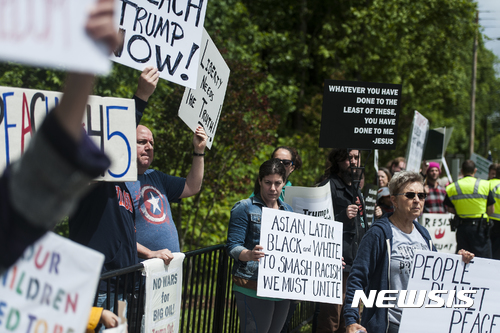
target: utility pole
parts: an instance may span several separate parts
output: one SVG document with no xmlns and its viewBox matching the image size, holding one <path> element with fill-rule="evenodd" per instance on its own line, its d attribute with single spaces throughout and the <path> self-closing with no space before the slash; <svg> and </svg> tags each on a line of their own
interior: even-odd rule
<svg viewBox="0 0 500 333">
<path fill-rule="evenodd" d="M 478 34 L 478 29 L 479 11 L 476 11 L 476 28 L 474 36 L 473 55 L 472 79 L 471 88 L 471 99 L 470 132 L 470 137 L 469 158 L 470 158 L 474 152 L 475 128 L 475 105 L 476 85 L 477 63 Z"/>
</svg>

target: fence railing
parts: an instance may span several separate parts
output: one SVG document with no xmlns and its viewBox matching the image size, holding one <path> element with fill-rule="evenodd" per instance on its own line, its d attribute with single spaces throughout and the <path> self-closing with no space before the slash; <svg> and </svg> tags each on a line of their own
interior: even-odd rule
<svg viewBox="0 0 500 333">
<path fill-rule="evenodd" d="M 183 279 L 180 330 L 181 333 L 195 332 L 218 333 L 235 333 L 239 331 L 239 319 L 237 314 L 235 300 L 231 291 L 232 287 L 231 270 L 233 263 L 224 249 L 224 244 L 214 246 L 184 253 L 186 254 L 183 266 Z M 104 273 L 101 277 L 101 281 L 107 281 L 106 300 L 102 307 L 109 309 L 117 309 L 117 301 L 123 299 L 127 299 L 127 318 L 130 332 L 140 333 L 144 308 L 144 288 L 145 278 L 142 274 L 143 264 L 139 264 L 125 268 Z M 314 309 L 314 304 L 309 302 L 301 302 L 297 307 L 287 332 L 297 332 L 302 325 L 312 320 Z M 95 302 L 96 304 L 99 296 L 96 295 Z"/>
</svg>

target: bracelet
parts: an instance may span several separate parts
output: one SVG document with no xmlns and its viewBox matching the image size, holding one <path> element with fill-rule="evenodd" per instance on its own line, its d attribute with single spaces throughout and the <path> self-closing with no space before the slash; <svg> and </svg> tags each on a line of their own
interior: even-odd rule
<svg viewBox="0 0 500 333">
<path fill-rule="evenodd" d="M 193 151 L 193 156 L 205 156 L 205 153 L 200 153 L 202 154 L 194 152 Z"/>
</svg>

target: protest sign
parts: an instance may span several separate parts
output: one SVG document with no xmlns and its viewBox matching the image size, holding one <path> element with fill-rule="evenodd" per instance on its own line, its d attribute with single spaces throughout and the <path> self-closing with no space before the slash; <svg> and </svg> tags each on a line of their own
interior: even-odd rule
<svg viewBox="0 0 500 333">
<path fill-rule="evenodd" d="M 418 251 L 415 256 L 410 278 L 406 289 L 410 291 L 415 290 L 420 294 L 430 291 L 442 291 L 433 296 L 441 303 L 429 299 L 428 292 L 422 306 L 403 308 L 402 316 L 399 331 L 407 333 L 434 332 L 463 333 L 467 332 L 490 333 L 498 332 L 500 328 L 500 309 L 498 302 L 500 295 L 497 276 L 500 269 L 500 261 L 475 257 L 470 264 L 466 266 L 459 255 L 445 254 L 427 251 Z M 465 307 L 465 302 L 460 300 L 459 294 L 469 291 L 476 292 L 465 296 L 472 298 L 472 305 Z"/>
<path fill-rule="evenodd" d="M 450 221 L 453 216 L 452 214 L 432 214 L 424 213 L 420 218 L 420 224 L 425 227 L 428 231 L 431 237 L 432 241 L 436 248 L 439 252 L 455 254 L 456 250 L 456 232 L 451 230 L 450 225 Z"/>
<path fill-rule="evenodd" d="M 475 176 L 477 178 L 488 180 L 489 168 L 489 167 L 492 163 L 492 162 L 481 156 L 474 153 L 472 153 L 470 159 L 474 162 L 477 169 Z"/>
<path fill-rule="evenodd" d="M 122 40 L 121 44 L 111 57 L 113 61 L 142 71 L 148 65 L 158 68 L 161 78 L 191 88 L 196 89 L 199 58 L 203 27 L 207 4 L 207 0 L 178 0 L 170 1 L 148 0 L 122 0 L 118 2 L 117 18 L 119 27 L 119 33 Z"/>
<path fill-rule="evenodd" d="M 97 180 L 116 181 L 135 181 L 137 177 L 136 154 L 136 135 L 135 104 L 133 100 L 129 99 L 89 96 L 86 113 L 82 122 L 84 128 L 97 145 L 110 157 L 112 163 L 109 169 Z M 62 93 L 48 91 L 6 87 L 0 87 L 0 170 L 23 154 L 32 136 L 40 126 L 44 117 L 58 104 L 62 97 Z"/>
<path fill-rule="evenodd" d="M 412 129 L 408 143 L 406 155 L 406 159 L 407 163 L 406 168 L 407 171 L 411 171 L 419 173 L 421 165 L 424 147 L 427 136 L 429 125 L 429 123 L 427 119 L 417 111 L 415 111 L 412 125 Z"/>
<path fill-rule="evenodd" d="M 443 157 L 444 149 L 444 132 L 434 129 L 428 131 L 428 136 L 426 142 L 422 159 L 427 161 L 432 160 L 439 160 Z"/>
<path fill-rule="evenodd" d="M 52 233 L 48 232 L 45 236 L 26 249 L 22 257 L 7 271 L 0 278 L 0 331 L 6 331 L 23 333 L 42 332 L 84 332 L 88 321 L 105 255 Z"/>
<path fill-rule="evenodd" d="M 285 187 L 284 201 L 292 207 L 294 212 L 317 217 L 322 217 L 326 219 L 333 220 L 335 215 L 334 214 L 333 205 L 331 195 L 331 187 L 329 183 L 322 186 L 309 188 L 310 187 L 305 187 L 289 186 Z"/>
<path fill-rule="evenodd" d="M 367 184 L 364 188 L 365 211 L 367 223 L 370 227 L 375 220 L 375 216 L 374 213 L 377 200 L 377 198 L 378 186 L 373 184 Z"/>
<path fill-rule="evenodd" d="M 374 167 L 377 174 L 379 170 L 378 166 L 379 160 L 379 153 L 378 149 L 375 149 L 374 152 Z M 377 177 L 377 182 L 378 180 L 378 175 Z"/>
<path fill-rule="evenodd" d="M 165 265 L 162 259 L 151 259 L 143 262 L 146 279 L 145 324 L 145 328 L 144 332 L 160 332 L 177 333 L 179 330 L 179 324 L 181 307 L 182 287 L 182 273 L 183 261 L 186 256 L 182 253 L 174 253 L 174 258 L 169 265 Z"/>
<path fill-rule="evenodd" d="M 375 149 L 395 149 L 396 145 L 398 117 L 401 106 L 401 85 L 347 81 L 325 80 L 323 104 L 319 146 L 330 148 Z"/>
<path fill-rule="evenodd" d="M 204 28 L 203 30 L 202 50 L 198 70 L 197 89 L 186 88 L 181 103 L 178 113 L 179 116 L 189 127 L 194 132 L 198 125 L 203 126 L 208 137 L 207 146 L 210 149 L 212 145 L 219 120 L 228 82 L 230 70 L 220 53 L 208 34 Z"/>
<path fill-rule="evenodd" d="M 63 1 L 29 0 L 17 0 L 13 1 L 0 1 L 0 53 L 0 60 L 12 61 L 37 66 L 46 66 L 60 69 L 87 72 L 99 74 L 107 74 L 111 68 L 111 64 L 109 60 L 107 47 L 92 40 L 85 31 L 85 25 L 88 19 L 89 9 L 97 2 L 93 0 Z"/>
<path fill-rule="evenodd" d="M 257 295 L 264 297 L 303 300 L 326 303 L 342 304 L 342 223 L 327 220 L 317 217 L 263 207 L 262 212 L 260 243 L 266 256 L 259 260 Z"/>
</svg>

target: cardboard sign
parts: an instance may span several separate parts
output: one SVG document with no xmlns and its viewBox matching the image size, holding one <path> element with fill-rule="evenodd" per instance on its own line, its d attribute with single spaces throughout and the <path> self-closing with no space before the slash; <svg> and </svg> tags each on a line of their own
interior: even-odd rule
<svg viewBox="0 0 500 333">
<path fill-rule="evenodd" d="M 227 87 L 230 71 L 222 56 L 204 28 L 203 33 L 202 48 L 198 71 L 197 89 L 186 88 L 179 108 L 178 115 L 189 127 L 194 132 L 198 125 L 203 126 L 208 137 L 207 146 L 210 149 L 212 145 L 219 120 Z"/>
<path fill-rule="evenodd" d="M 49 231 L 44 237 L 26 249 L 23 256 L 7 271 L 0 278 L 0 331 L 18 333 L 33 332 L 84 332 L 87 324 L 104 260 L 104 255 L 53 233 Z"/>
<path fill-rule="evenodd" d="M 416 253 L 407 289 L 420 291 L 443 290 L 449 292 L 437 295 L 444 301 L 443 307 L 431 308 L 425 306 L 438 304 L 426 296 L 424 306 L 416 308 L 403 308 L 399 332 L 407 333 L 436 332 L 463 333 L 468 332 L 491 333 L 498 332 L 500 325 L 500 307 L 497 302 L 500 297 L 500 288 L 498 288 L 498 273 L 500 269 L 500 261 L 475 257 L 470 264 L 465 265 L 460 255 L 444 254 L 427 251 L 420 251 Z M 466 295 L 473 298 L 473 306 L 465 308 L 454 306 L 465 304 L 457 298 L 456 294 L 462 290 L 477 290 L 475 295 Z M 456 292 L 454 297 L 449 297 L 452 290 Z"/>
<path fill-rule="evenodd" d="M 207 4 L 207 0 L 176 0 L 172 1 L 150 0 L 119 0 L 118 4 L 117 17 L 119 28 L 119 32 L 123 42 L 111 57 L 113 61 L 142 71 L 148 65 L 158 68 L 161 78 L 191 88 L 196 89 L 198 67 L 203 27 Z"/>
<path fill-rule="evenodd" d="M 137 180 L 136 149 L 136 133 L 135 104 L 133 100 L 129 99 L 89 96 L 86 114 L 82 122 L 84 128 L 97 146 L 104 150 L 112 162 L 111 166 L 99 180 L 114 181 L 133 181 Z M 62 93 L 49 91 L 4 87 L 0 87 L 0 170 L 2 170 L 15 159 L 19 158 L 27 147 L 32 136 L 41 124 L 44 117 L 61 101 Z"/>
<path fill-rule="evenodd" d="M 309 216 L 275 209 L 263 208 L 261 226 L 260 243 L 264 248 L 265 258 L 260 258 L 259 263 L 257 295 L 265 297 L 301 300 L 338 304 L 342 304 L 342 223 L 326 220 L 322 218 Z"/>
<path fill-rule="evenodd" d="M 85 31 L 85 26 L 90 8 L 95 4 L 96 0 L 60 1 L 32 0 L 17 0 L 13 1 L 0 1 L 0 10 L 0 60 L 12 61 L 42 67 L 52 67 L 60 69 L 101 74 L 107 74 L 111 68 L 107 48 L 94 42 Z"/>
<path fill-rule="evenodd" d="M 426 228 L 431 236 L 432 241 L 438 251 L 445 253 L 455 254 L 457 245 L 456 240 L 456 231 L 451 231 L 450 224 L 450 220 L 453 216 L 453 214 L 428 214 L 426 213 L 421 216 L 419 223 Z"/>
<path fill-rule="evenodd" d="M 398 118 L 401 106 L 401 85 L 345 81 L 325 80 L 324 95 L 319 146 L 327 148 L 378 149 L 395 149 L 396 145 Z"/>
<path fill-rule="evenodd" d="M 182 271 L 183 261 L 186 256 L 182 253 L 174 253 L 174 258 L 169 265 L 165 265 L 162 259 L 152 259 L 144 261 L 144 270 L 146 277 L 145 325 L 145 332 L 162 332 L 177 333 L 179 330 L 179 324 L 181 307 L 182 285 Z"/>
<path fill-rule="evenodd" d="M 406 170 L 415 172 L 419 173 L 422 160 L 423 153 L 429 127 L 429 123 L 427 119 L 417 111 L 415 111 L 414 116 L 412 127 L 412 130 L 408 144 L 406 156 L 407 165 Z"/>
<path fill-rule="evenodd" d="M 374 213 L 376 205 L 377 200 L 378 186 L 377 186 L 373 184 L 367 184 L 364 188 L 365 211 L 366 215 L 366 219 L 368 226 L 371 226 L 374 221 L 375 221 L 375 217 Z"/>
<path fill-rule="evenodd" d="M 331 194 L 331 187 L 329 183 L 322 186 L 309 188 L 310 187 L 305 187 L 289 186 L 285 187 L 284 201 L 290 205 L 293 209 L 293 211 L 302 214 L 317 217 L 322 217 L 329 220 L 333 220 L 335 215 L 334 212 Z"/>
<path fill-rule="evenodd" d="M 488 180 L 489 168 L 489 167 L 492 163 L 492 162 L 481 156 L 474 153 L 473 152 L 470 158 L 475 164 L 477 169 L 477 171 L 474 177 L 479 178 L 484 180 Z"/>
</svg>

